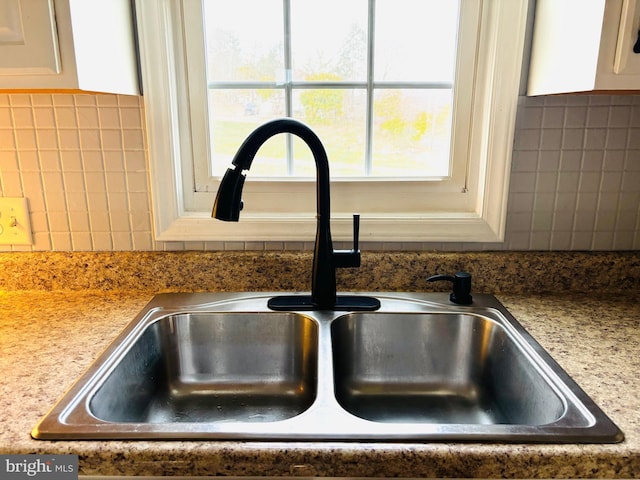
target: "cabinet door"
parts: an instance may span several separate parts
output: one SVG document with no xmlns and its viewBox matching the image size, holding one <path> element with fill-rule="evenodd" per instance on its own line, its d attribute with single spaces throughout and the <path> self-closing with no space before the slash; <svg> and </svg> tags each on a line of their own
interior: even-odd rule
<svg viewBox="0 0 640 480">
<path fill-rule="evenodd" d="M 537 0 L 533 34 L 528 86 L 528 95 L 536 95 L 599 90 L 640 90 L 640 54 L 634 53 L 634 46 L 638 40 L 640 25 L 640 0 Z"/>
<path fill-rule="evenodd" d="M 0 0 L 0 89 L 38 90 L 43 89 L 66 89 L 139 95 L 134 19 L 131 0 Z"/>
<path fill-rule="evenodd" d="M 0 75 L 37 75 L 56 74 L 60 72 L 61 68 L 53 0 L 30 1 L 26 0 L 1 0 L 0 5 L 0 58 Z"/>
<path fill-rule="evenodd" d="M 640 0 L 623 0 L 618 38 L 615 55 L 614 66 L 614 73 L 624 75 L 640 75 Z"/>
</svg>

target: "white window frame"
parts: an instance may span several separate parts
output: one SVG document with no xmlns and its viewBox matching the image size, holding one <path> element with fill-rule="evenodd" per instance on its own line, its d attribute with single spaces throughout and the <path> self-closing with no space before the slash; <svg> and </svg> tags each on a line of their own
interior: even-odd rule
<svg viewBox="0 0 640 480">
<path fill-rule="evenodd" d="M 374 205 L 373 213 L 362 211 L 361 241 L 500 242 L 504 237 L 510 167 L 525 34 L 528 0 L 466 0 L 475 4 L 482 19 L 476 52 L 462 52 L 467 58 L 457 60 L 473 67 L 474 86 L 468 93 L 472 113 L 465 153 L 468 160 L 468 170 L 464 185 L 444 182 L 393 182 L 374 180 L 365 183 L 374 186 L 374 194 L 363 200 L 360 195 L 353 195 L 353 182 L 332 182 L 332 231 L 335 240 L 349 240 L 351 236 L 351 214 L 359 211 L 363 204 Z M 245 205 L 256 206 L 250 211 L 243 212 L 238 223 L 218 222 L 209 217 L 216 191 L 196 192 L 192 158 L 208 155 L 206 116 L 206 76 L 187 62 L 187 51 L 199 44 L 197 36 L 185 35 L 184 24 L 191 25 L 198 19 L 188 18 L 193 9 L 182 7 L 198 0 L 136 0 L 148 138 L 151 188 L 155 238 L 159 241 L 289 241 L 312 240 L 315 232 L 315 197 L 308 194 L 314 190 L 314 182 L 247 182 L 244 191 Z M 292 201 L 282 202 L 278 196 L 284 187 Z M 394 200 L 400 206 L 394 210 L 385 207 Z"/>
</svg>

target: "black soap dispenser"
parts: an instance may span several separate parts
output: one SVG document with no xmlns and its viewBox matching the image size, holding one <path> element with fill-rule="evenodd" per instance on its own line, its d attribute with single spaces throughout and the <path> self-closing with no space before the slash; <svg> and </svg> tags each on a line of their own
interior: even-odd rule
<svg viewBox="0 0 640 480">
<path fill-rule="evenodd" d="M 450 296 L 450 301 L 456 304 L 463 305 L 469 305 L 473 302 L 471 293 L 471 274 L 460 270 L 453 275 L 435 275 L 427 278 L 427 282 L 444 281 L 451 281 L 453 284 L 453 290 Z"/>
</svg>

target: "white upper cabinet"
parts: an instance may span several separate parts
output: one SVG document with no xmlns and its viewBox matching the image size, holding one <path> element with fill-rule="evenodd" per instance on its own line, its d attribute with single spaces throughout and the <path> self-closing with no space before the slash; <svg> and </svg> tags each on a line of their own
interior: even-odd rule
<svg viewBox="0 0 640 480">
<path fill-rule="evenodd" d="M 537 0 L 532 42 L 527 94 L 534 95 L 601 90 L 640 90 L 640 0 Z"/>
<path fill-rule="evenodd" d="M 137 56 L 132 8 L 130 0 L 0 0 L 0 89 L 76 89 L 88 91 L 138 95 L 139 91 Z"/>
</svg>

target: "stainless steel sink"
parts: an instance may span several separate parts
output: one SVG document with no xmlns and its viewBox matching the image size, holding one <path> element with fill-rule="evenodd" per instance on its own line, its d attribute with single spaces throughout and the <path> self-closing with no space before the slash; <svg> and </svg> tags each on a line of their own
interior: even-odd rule
<svg viewBox="0 0 640 480">
<path fill-rule="evenodd" d="M 185 422 L 217 422 L 231 420 L 246 422 L 278 421 L 293 417 L 308 409 L 315 397 L 316 387 L 318 325 L 309 318 L 291 313 L 266 313 L 259 315 L 239 313 L 186 313 L 167 316 L 149 325 L 142 333 L 91 397 L 88 404 L 89 412 L 98 419 L 111 422 L 160 423 Z"/>
<path fill-rule="evenodd" d="M 437 441 L 562 442 L 614 443 L 623 439 L 621 432 L 493 296 L 475 294 L 473 306 L 450 305 L 446 294 L 377 294 L 382 306 L 377 312 L 271 312 L 266 305 L 270 294 L 202 294 L 168 294 L 156 296 L 31 432 L 37 439 L 188 439 L 192 438 L 237 439 Z"/>
<path fill-rule="evenodd" d="M 485 316 L 462 313 L 432 313 L 372 314 L 347 314 L 332 324 L 336 399 L 350 413 L 374 422 L 405 423 L 544 425 L 559 421 L 566 410 L 561 394 L 511 338 L 504 327 Z M 581 426 L 589 425 L 586 417 Z"/>
</svg>

